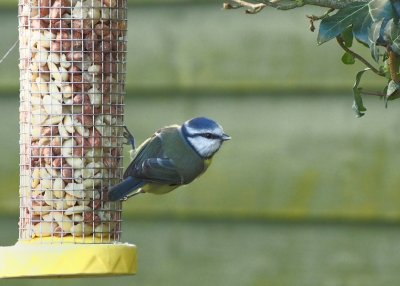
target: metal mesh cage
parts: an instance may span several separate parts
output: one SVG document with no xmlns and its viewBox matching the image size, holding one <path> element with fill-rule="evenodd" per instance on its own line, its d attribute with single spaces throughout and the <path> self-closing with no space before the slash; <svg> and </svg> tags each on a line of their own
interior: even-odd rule
<svg viewBox="0 0 400 286">
<path fill-rule="evenodd" d="M 19 0 L 20 81 L 20 205 L 19 240 L 29 240 L 33 238 L 52 240 L 59 242 L 68 237 L 77 242 L 104 243 L 119 241 L 121 232 L 121 202 L 107 202 L 107 191 L 110 186 L 119 182 L 122 177 L 122 159 L 125 67 L 126 43 L 126 0 Z"/>
</svg>

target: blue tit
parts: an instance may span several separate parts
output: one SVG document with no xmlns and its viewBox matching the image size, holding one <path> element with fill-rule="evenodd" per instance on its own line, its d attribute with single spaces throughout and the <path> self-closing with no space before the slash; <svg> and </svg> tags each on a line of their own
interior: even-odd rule
<svg viewBox="0 0 400 286">
<path fill-rule="evenodd" d="M 166 194 L 180 186 L 188 184 L 205 172 L 211 162 L 212 157 L 220 148 L 224 142 L 232 138 L 224 133 L 222 128 L 219 124 L 212 120 L 204 117 L 198 117 L 189 120 L 181 125 L 173 125 L 165 127 L 159 130 L 151 137 L 142 143 L 135 151 L 133 155 L 132 161 L 124 173 L 122 182 L 110 188 L 108 195 L 109 201 L 125 200 L 130 197 L 140 193 Z M 134 151 L 134 139 L 127 129 L 126 137 L 131 144 Z"/>
</svg>

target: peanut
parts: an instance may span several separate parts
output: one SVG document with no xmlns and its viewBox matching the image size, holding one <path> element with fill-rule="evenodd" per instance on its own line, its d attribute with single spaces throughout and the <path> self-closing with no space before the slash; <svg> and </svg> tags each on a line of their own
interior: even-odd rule
<svg viewBox="0 0 400 286">
<path fill-rule="evenodd" d="M 44 20 L 39 18 L 39 15 L 36 16 L 32 17 L 31 17 L 30 21 L 30 25 L 32 30 L 39 30 L 48 28 L 48 22 Z"/>
<path fill-rule="evenodd" d="M 59 137 L 55 137 L 51 140 L 50 145 L 51 146 L 52 146 L 53 151 L 54 155 L 58 156 L 59 155 L 61 154 L 61 141 Z M 57 135 L 59 133 L 53 133 L 53 135 Z M 58 164 L 59 165 L 54 167 L 59 167 L 62 165 Z M 52 127 L 55 128 L 57 129 L 58 132 L 58 128 L 56 127 Z M 61 159 L 62 158 L 57 158 L 57 159 Z M 62 161 L 60 160 L 60 164 Z"/>
<path fill-rule="evenodd" d="M 56 178 L 53 183 L 53 193 L 56 198 L 63 198 L 65 194 L 64 190 L 65 186 L 65 182 L 60 178 Z"/>
<path fill-rule="evenodd" d="M 61 54 L 60 58 L 59 62 L 60 60 L 60 66 L 66 69 L 70 68 L 71 64 L 70 60 L 67 60 L 67 56 L 65 54 Z M 78 54 L 80 53 L 76 53 L 74 54 Z"/>
<path fill-rule="evenodd" d="M 69 6 L 69 4 L 67 0 L 56 0 L 50 9 L 49 13 L 49 17 L 52 21 L 57 20 L 65 13 L 67 8 L 65 8 Z"/>
<path fill-rule="evenodd" d="M 52 181 L 51 177 L 52 177 L 45 168 L 40 168 L 40 176 L 41 180 L 40 181 L 40 185 L 42 189 L 51 189 L 52 187 Z"/>
<path fill-rule="evenodd" d="M 48 52 L 45 48 L 41 47 L 38 47 L 38 49 L 34 58 L 33 59 L 33 63 L 35 63 L 39 66 L 43 66 L 47 64 Z"/>
<path fill-rule="evenodd" d="M 62 177 L 65 183 L 69 183 L 72 182 L 72 167 L 70 165 L 66 164 L 62 166 L 61 171 Z"/>
<path fill-rule="evenodd" d="M 81 214 L 77 214 L 75 213 L 71 215 L 72 221 L 75 222 L 83 222 L 83 216 Z"/>
<path fill-rule="evenodd" d="M 49 9 L 51 5 L 51 1 L 49 0 L 39 0 L 39 6 L 38 8 L 40 17 L 44 17 L 48 15 L 49 13 Z"/>
<path fill-rule="evenodd" d="M 65 196 L 64 200 L 66 201 L 67 206 L 71 206 L 70 207 L 74 206 L 77 202 L 77 201 L 76 197 L 72 196 L 67 193 Z"/>
<path fill-rule="evenodd" d="M 53 195 L 51 191 L 49 190 L 45 190 L 43 197 L 46 204 L 52 207 L 53 209 L 55 206 L 55 200 L 53 199 Z"/>
<path fill-rule="evenodd" d="M 93 233 L 93 228 L 91 224 L 79 223 L 77 224 L 72 226 L 70 230 L 71 234 L 77 236 L 86 236 L 92 233 Z"/>
<path fill-rule="evenodd" d="M 68 115 L 64 117 L 64 119 L 63 123 L 65 128 L 68 132 L 72 134 L 75 131 L 73 121 L 71 116 Z"/>
<path fill-rule="evenodd" d="M 94 232 L 95 236 L 100 238 L 106 235 L 109 235 L 112 230 L 113 230 L 114 226 L 112 223 L 102 223 L 95 227 Z"/>
<path fill-rule="evenodd" d="M 64 232 L 68 232 L 71 228 L 73 224 L 72 220 L 67 216 L 62 214 L 61 212 L 53 212 L 53 218 L 56 223 L 61 227 Z"/>
<path fill-rule="evenodd" d="M 30 213 L 33 215 L 43 216 L 44 215 L 50 213 L 50 212 L 52 209 L 52 207 L 51 206 L 41 205 L 33 205 L 30 210 Z"/>
<path fill-rule="evenodd" d="M 47 236 L 51 236 L 54 232 L 57 225 L 56 223 L 50 222 L 40 222 L 33 226 L 33 231 L 35 236 L 45 237 Z"/>
<path fill-rule="evenodd" d="M 63 116 L 61 115 L 52 115 L 54 116 L 50 116 L 46 119 L 45 124 L 52 125 L 58 124 L 63 120 Z"/>
<path fill-rule="evenodd" d="M 65 186 L 64 191 L 68 194 L 75 197 L 80 199 L 85 198 L 86 194 L 83 189 L 83 185 L 81 184 L 73 183 L 69 183 L 69 184 Z"/>
<path fill-rule="evenodd" d="M 56 99 L 49 95 L 45 95 L 43 98 L 43 106 L 47 114 L 52 115 L 58 115 L 62 114 L 62 103 Z"/>
<path fill-rule="evenodd" d="M 69 215 L 75 214 L 78 213 L 91 212 L 92 210 L 93 209 L 87 206 L 73 206 L 65 210 L 64 214 L 68 216 Z"/>
<path fill-rule="evenodd" d="M 71 98 L 73 94 L 72 89 L 70 85 L 66 84 L 67 85 L 63 85 L 61 86 L 61 90 L 63 97 L 63 99 L 69 99 Z"/>
<path fill-rule="evenodd" d="M 50 127 L 44 127 L 42 130 L 41 135 L 44 136 L 53 136 L 58 135 L 58 128 L 56 126 L 52 126 Z"/>
<path fill-rule="evenodd" d="M 62 100 L 62 94 L 59 89 L 56 83 L 54 82 L 50 82 L 48 86 L 50 95 L 57 100 L 61 102 Z M 53 77 L 56 81 L 60 81 L 58 80 Z"/>
<path fill-rule="evenodd" d="M 32 173 L 32 182 L 31 187 L 34 188 L 39 184 L 40 180 L 39 181 L 40 177 L 40 172 L 39 168 L 34 168 L 34 171 Z"/>
<path fill-rule="evenodd" d="M 100 147 L 101 145 L 101 135 L 96 129 L 94 130 L 90 129 L 89 132 L 89 145 L 92 147 Z"/>
<path fill-rule="evenodd" d="M 85 127 L 89 127 L 93 126 L 93 116 L 86 115 L 80 114 L 76 115 L 75 116 L 76 120 Z"/>
</svg>

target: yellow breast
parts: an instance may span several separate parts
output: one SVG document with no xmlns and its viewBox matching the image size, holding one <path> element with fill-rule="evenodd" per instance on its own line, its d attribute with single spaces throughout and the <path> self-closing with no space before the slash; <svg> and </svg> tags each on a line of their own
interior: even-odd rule
<svg viewBox="0 0 400 286">
<path fill-rule="evenodd" d="M 208 167 L 209 167 L 212 161 L 211 157 L 210 159 L 208 159 L 204 160 L 204 165 L 206 170 Z"/>
</svg>

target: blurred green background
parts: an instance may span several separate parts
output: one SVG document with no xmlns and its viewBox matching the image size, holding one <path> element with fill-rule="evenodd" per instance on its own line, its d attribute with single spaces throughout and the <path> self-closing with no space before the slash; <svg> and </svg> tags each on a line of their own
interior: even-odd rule
<svg viewBox="0 0 400 286">
<path fill-rule="evenodd" d="M 352 98 L 351 90 L 355 73 L 363 66 L 345 66 L 340 62 L 341 50 L 333 43 L 316 46 L 316 33 L 310 33 L 305 14 L 320 13 L 321 9 L 301 9 L 291 12 L 281 12 L 269 9 L 255 16 L 244 15 L 242 11 L 222 11 L 222 2 L 206 1 L 155 1 L 129 1 L 128 70 L 127 78 L 126 121 L 139 143 L 161 126 L 181 122 L 191 117 L 203 115 L 215 118 L 233 138 L 222 148 L 209 170 L 201 179 L 162 198 L 149 195 L 139 196 L 124 205 L 123 241 L 137 244 L 139 251 L 139 267 L 137 276 L 131 277 L 54 280 L 1 280 L 0 285 L 84 285 L 95 283 L 99 286 L 115 283 L 122 285 L 291 285 L 397 285 L 400 281 L 400 228 L 400 185 L 397 123 L 400 119 L 398 102 L 391 103 L 386 110 L 382 101 L 374 97 L 366 98 L 367 115 L 361 119 L 355 119 L 351 110 Z M 2 139 L 0 153 L 0 245 L 12 245 L 17 239 L 18 201 L 18 54 L 16 49 L 0 66 L 0 106 Z M 4 53 L 17 38 L 16 1 L 3 0 L 0 4 L 0 55 Z M 378 91 L 383 85 L 377 78 L 368 77 L 365 85 Z"/>
</svg>

